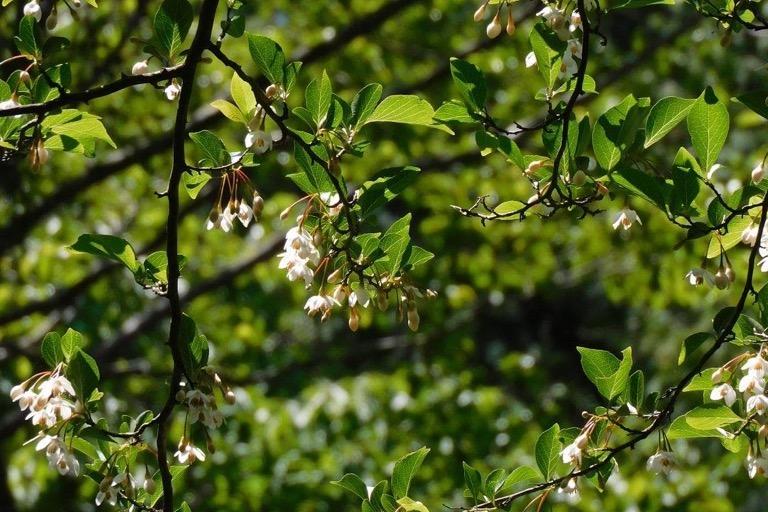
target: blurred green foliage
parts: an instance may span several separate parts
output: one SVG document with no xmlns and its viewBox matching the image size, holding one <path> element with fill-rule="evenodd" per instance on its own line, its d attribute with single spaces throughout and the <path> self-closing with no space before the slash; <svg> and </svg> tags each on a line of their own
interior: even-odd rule
<svg viewBox="0 0 768 512">
<path fill-rule="evenodd" d="M 611 230 L 614 210 L 580 220 L 574 215 L 487 225 L 459 216 L 449 205 L 469 206 L 478 195 L 490 194 L 494 200 L 525 199 L 532 193 L 527 182 L 499 157 L 480 158 L 472 136 L 397 125 L 374 128 L 380 143 L 345 171 L 350 182 L 361 182 L 380 169 L 415 161 L 424 171 L 418 182 L 382 214 L 387 222 L 413 210 L 413 240 L 438 255 L 417 277 L 441 296 L 422 311 L 422 329 L 414 335 L 387 315 L 363 316 L 359 333 L 349 333 L 340 317 L 321 325 L 301 312 L 306 293 L 278 273 L 272 240 L 288 227 L 278 216 L 298 195 L 284 175 L 294 171 L 286 154 L 277 152 L 250 176 L 267 202 L 262 224 L 231 234 L 203 229 L 212 198 L 206 190 L 195 204 L 185 198 L 180 251 L 190 259 L 182 275 L 188 311 L 211 341 L 211 361 L 237 389 L 238 404 L 227 409 L 228 421 L 214 437 L 216 454 L 191 468 L 180 491 L 195 510 L 341 510 L 358 506 L 329 482 L 352 470 L 371 483 L 388 475 L 393 460 L 423 445 L 433 449 L 414 483 L 414 493 L 432 509 L 464 505 L 462 460 L 484 471 L 532 462 L 532 444 L 541 430 L 557 420 L 563 427 L 581 424 L 580 412 L 601 400 L 578 367 L 576 345 L 615 350 L 632 344 L 636 365 L 654 377 L 646 387 L 661 390 L 676 380 L 679 343 L 690 333 L 707 326 L 717 307 L 733 302 L 735 292 L 690 288 L 682 276 L 704 258 L 705 239 L 677 247 L 684 234 L 637 200 L 631 202 L 645 223 L 627 237 Z M 108 268 L 66 249 L 83 232 L 122 233 L 146 255 L 162 236 L 166 209 L 153 192 L 163 189 L 170 164 L 168 139 L 173 106 L 146 86 L 92 102 L 90 111 L 102 116 L 119 149 L 90 160 L 59 154 L 43 169 L 33 172 L 23 160 L 0 165 L 1 316 L 50 299 L 0 326 L 0 390 L 4 391 L 39 368 L 38 344 L 45 332 L 71 326 L 84 333 L 105 377 L 108 411 L 133 415 L 163 403 L 162 383 L 169 370 L 164 303 L 141 290 L 124 270 Z M 463 0 L 329 0 L 325 2 L 276 0 L 249 5 L 247 29 L 277 39 L 289 55 L 310 61 L 304 79 L 325 69 L 346 98 L 368 82 L 381 82 L 387 92 L 414 92 L 437 104 L 456 96 L 447 69 L 450 56 L 463 56 L 489 74 L 495 118 L 525 122 L 544 113 L 533 98 L 541 84 L 535 71 L 523 65 L 535 1 L 518 4 L 518 35 L 488 42 L 483 27 L 471 22 L 476 3 Z M 597 43 L 590 70 L 602 94 L 577 106 L 579 112 L 601 112 L 627 95 L 696 97 L 707 84 L 729 97 L 764 83 L 766 39 L 735 34 L 731 48 L 722 48 L 716 25 L 681 5 L 621 11 L 600 21 L 605 44 Z M 645 458 L 656 449 L 650 440 L 620 460 L 621 468 L 604 495 L 587 492 L 576 510 L 658 510 L 733 511 L 763 510 L 761 483 L 748 481 L 740 456 L 727 453 L 715 440 L 676 444 L 682 468 L 667 481 L 644 472 Z M 148 36 L 156 2 L 131 0 L 86 10 L 76 25 L 63 18 L 57 31 L 73 40 L 73 91 L 126 74 L 142 51 L 128 38 Z M 0 494 L 14 497 L 2 510 L 91 510 L 95 484 L 56 476 L 31 447 L 19 448 L 31 434 L 8 399 L 0 400 Z M 734 103 L 731 109 L 733 124 L 717 180 L 746 182 L 754 162 L 766 148 L 759 118 Z M 227 94 L 230 74 L 218 64 L 205 64 L 195 99 L 196 119 L 235 146 L 245 134 L 206 105 Z M 658 165 L 669 165 L 684 134 L 673 132 L 650 153 Z M 0 13 L 0 33 L 6 42 L 17 26 L 17 4 Z M 250 62 L 243 40 L 231 39 L 223 47 L 241 63 Z M 540 153 L 541 141 L 523 137 L 521 148 Z M 744 258 L 732 258 L 737 274 L 744 275 Z M 10 56 L 9 46 L 1 47 L 0 59 Z"/>
</svg>

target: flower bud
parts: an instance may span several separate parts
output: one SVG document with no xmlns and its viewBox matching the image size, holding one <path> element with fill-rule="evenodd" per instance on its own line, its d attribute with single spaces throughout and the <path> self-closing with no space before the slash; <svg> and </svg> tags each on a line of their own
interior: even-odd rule
<svg viewBox="0 0 768 512">
<path fill-rule="evenodd" d="M 340 282 L 342 278 L 342 268 L 337 268 L 327 276 L 327 282 L 330 284 L 336 284 Z"/>
<path fill-rule="evenodd" d="M 731 281 L 730 280 L 725 269 L 722 265 L 715 274 L 714 281 L 718 289 L 723 290 L 729 287 Z"/>
<path fill-rule="evenodd" d="M 725 370 L 721 367 L 716 370 L 712 373 L 711 379 L 713 383 L 719 383 L 722 381 L 725 374 Z"/>
<path fill-rule="evenodd" d="M 228 387 L 225 393 L 224 398 L 227 403 L 231 405 L 235 403 L 236 399 L 236 397 L 232 389 Z"/>
<path fill-rule="evenodd" d="M 270 99 L 274 99 L 278 94 L 278 88 L 275 84 L 271 84 L 266 88 L 265 93 L 266 97 Z"/>
<path fill-rule="evenodd" d="M 486 0 L 474 13 L 474 14 L 473 18 L 475 22 L 479 22 L 483 20 L 485 15 L 488 3 L 488 1 Z"/>
<path fill-rule="evenodd" d="M 147 60 L 142 60 L 144 61 L 139 61 L 135 63 L 132 67 L 132 75 L 137 76 L 146 74 L 149 70 Z"/>
<path fill-rule="evenodd" d="M 486 30 L 487 35 L 491 40 L 499 36 L 502 30 L 502 27 L 500 17 L 500 13 L 497 13 L 489 24 L 487 25 Z"/>
<path fill-rule="evenodd" d="M 350 308 L 349 316 L 348 325 L 351 331 L 356 332 L 359 327 L 359 314 L 356 307 Z"/>
<path fill-rule="evenodd" d="M 264 208 L 264 201 L 262 197 L 256 192 L 254 192 L 254 196 L 252 206 L 253 213 L 256 220 L 258 221 L 260 218 Z"/>
<path fill-rule="evenodd" d="M 176 392 L 175 397 L 176 401 L 180 403 L 184 402 L 186 397 L 186 394 L 184 390 L 181 389 Z"/>
<path fill-rule="evenodd" d="M 156 485 L 154 481 L 151 477 L 146 477 L 143 483 L 143 487 L 146 492 L 151 495 L 154 494 L 154 493 L 156 489 Z"/>
<path fill-rule="evenodd" d="M 37 2 L 37 0 L 31 0 L 23 6 L 23 12 L 24 16 L 30 16 L 34 17 L 36 21 L 40 21 L 42 17 L 42 10 L 40 6 Z"/>
<path fill-rule="evenodd" d="M 31 79 L 30 75 L 26 70 L 22 70 L 19 75 L 19 81 L 25 83 L 30 83 Z"/>
<path fill-rule="evenodd" d="M 55 29 L 57 25 L 58 21 L 57 14 L 55 10 L 51 12 L 46 21 L 46 28 L 50 31 Z"/>
<path fill-rule="evenodd" d="M 768 436 L 768 425 L 762 425 L 758 431 L 758 437 L 761 439 L 766 439 Z"/>
<path fill-rule="evenodd" d="M 725 274 L 728 279 L 731 283 L 735 282 L 735 273 L 730 265 L 725 270 Z"/>
<path fill-rule="evenodd" d="M 753 169 L 751 174 L 751 178 L 754 183 L 758 183 L 762 181 L 765 177 L 765 173 L 764 168 L 762 162 Z"/>
<path fill-rule="evenodd" d="M 512 14 L 511 7 L 508 12 L 508 17 L 506 27 L 506 33 L 511 36 L 513 35 L 516 29 L 515 22 Z"/>
<path fill-rule="evenodd" d="M 419 314 L 417 308 L 413 305 L 409 305 L 407 312 L 407 322 L 408 326 L 411 331 L 417 331 L 419 327 L 420 319 Z"/>
</svg>

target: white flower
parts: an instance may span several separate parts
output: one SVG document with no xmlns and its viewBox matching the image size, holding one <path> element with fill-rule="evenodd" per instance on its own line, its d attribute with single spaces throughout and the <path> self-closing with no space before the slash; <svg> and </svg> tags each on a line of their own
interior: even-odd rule
<svg viewBox="0 0 768 512">
<path fill-rule="evenodd" d="M 574 441 L 563 449 L 560 454 L 564 463 L 579 466 L 581 465 L 583 450 L 588 445 L 588 437 L 582 433 L 574 439 Z"/>
<path fill-rule="evenodd" d="M 765 177 L 765 171 L 761 162 L 751 171 L 751 178 L 753 182 L 758 183 L 762 181 Z"/>
<path fill-rule="evenodd" d="M 174 454 L 180 464 L 192 464 L 197 460 L 204 461 L 206 457 L 203 451 L 195 446 L 183 436 L 178 445 L 178 449 Z"/>
<path fill-rule="evenodd" d="M 725 383 L 720 385 L 713 388 L 710 394 L 710 400 L 723 400 L 726 405 L 730 407 L 736 400 L 736 393 L 734 389 L 730 384 Z"/>
<path fill-rule="evenodd" d="M 570 478 L 564 487 L 558 487 L 557 492 L 561 495 L 565 497 L 569 502 L 577 502 L 580 498 L 579 492 L 577 484 L 577 478 Z"/>
<path fill-rule="evenodd" d="M 756 354 L 756 355 L 747 360 L 741 369 L 751 375 L 757 378 L 764 378 L 768 369 L 768 361 L 762 358 L 760 354 Z"/>
<path fill-rule="evenodd" d="M 252 149 L 257 154 L 262 154 L 268 151 L 272 146 L 272 140 L 269 134 L 262 130 L 258 130 L 254 131 L 250 131 L 245 138 L 245 146 Z"/>
<path fill-rule="evenodd" d="M 486 26 L 486 33 L 489 38 L 493 39 L 499 36 L 502 30 L 502 27 L 499 13 L 497 13 L 492 19 L 490 23 Z"/>
<path fill-rule="evenodd" d="M 569 29 L 570 32 L 573 32 L 577 30 L 582 28 L 582 21 L 581 16 L 575 9 L 571 15 Z"/>
<path fill-rule="evenodd" d="M 629 208 L 623 208 L 619 213 L 615 219 L 612 225 L 614 230 L 619 229 L 617 228 L 622 227 L 625 231 L 630 229 L 633 225 L 635 223 L 642 225 L 642 222 L 637 213 L 633 210 Z"/>
<path fill-rule="evenodd" d="M 764 389 L 764 383 L 762 379 L 751 374 L 747 374 L 739 380 L 738 389 L 741 393 L 744 393 L 749 395 L 754 394 L 759 394 L 763 393 Z"/>
<path fill-rule="evenodd" d="M 668 475 L 675 463 L 674 453 L 667 451 L 659 451 L 647 459 L 647 469 L 657 474 L 663 474 Z"/>
<path fill-rule="evenodd" d="M 67 393 L 71 396 L 75 396 L 75 391 L 70 381 L 66 377 L 59 375 L 54 375 L 44 381 L 40 386 L 38 393 L 40 397 L 46 398 L 58 396 L 63 393 Z"/>
<path fill-rule="evenodd" d="M 701 268 L 694 268 L 689 271 L 685 276 L 685 278 L 691 286 L 697 286 L 701 285 L 705 283 L 712 284 L 714 281 L 714 276 L 709 272 Z"/>
<path fill-rule="evenodd" d="M 62 452 L 55 464 L 55 466 L 61 476 L 65 475 L 78 476 L 80 471 L 80 464 L 76 457 L 71 452 Z"/>
<path fill-rule="evenodd" d="M 135 63 L 132 67 L 132 75 L 136 76 L 141 75 L 148 73 L 149 69 L 147 61 L 143 60 L 144 61 L 139 61 Z"/>
<path fill-rule="evenodd" d="M 300 279 L 304 280 L 306 288 L 309 288 L 314 278 L 314 272 L 309 266 L 309 261 L 296 255 L 295 253 L 286 253 L 288 252 L 278 255 L 281 259 L 279 265 L 279 269 L 287 269 L 287 278 L 292 282 Z"/>
<path fill-rule="evenodd" d="M 181 86 L 175 81 L 174 81 L 164 89 L 165 97 L 170 101 L 175 101 L 179 95 L 181 91 Z"/>
<path fill-rule="evenodd" d="M 350 307 L 354 307 L 358 304 L 364 308 L 367 308 L 370 303 L 370 296 L 366 290 L 361 286 L 358 289 L 353 291 L 349 294 L 348 301 Z"/>
<path fill-rule="evenodd" d="M 550 6 L 546 6 L 538 12 L 537 11 L 537 16 L 543 17 L 547 25 L 556 30 L 561 27 L 565 21 L 565 17 L 563 12 L 555 7 Z"/>
<path fill-rule="evenodd" d="M 206 229 L 211 230 L 215 228 L 220 229 L 225 232 L 229 232 L 233 226 L 233 221 L 236 215 L 232 213 L 230 208 L 226 206 L 223 211 L 210 215 L 206 223 Z"/>
<path fill-rule="evenodd" d="M 534 67 L 537 63 L 536 54 L 532 51 L 526 55 L 525 60 L 525 64 L 527 68 Z"/>
<path fill-rule="evenodd" d="M 241 201 L 238 208 L 237 217 L 240 221 L 243 226 L 247 227 L 253 218 L 254 214 L 252 209 L 245 201 Z"/>
<path fill-rule="evenodd" d="M 10 99 L 0 102 L 0 111 L 15 108 L 21 106 L 20 104 L 15 97 L 11 97 Z"/>
<path fill-rule="evenodd" d="M 751 247 L 752 247 L 756 244 L 759 227 L 756 223 L 751 223 L 748 227 L 743 230 L 741 236 L 741 242 Z"/>
<path fill-rule="evenodd" d="M 39 22 L 42 17 L 42 11 L 40 6 L 37 2 L 37 0 L 32 0 L 25 4 L 23 10 L 24 16 L 32 16 Z"/>
<path fill-rule="evenodd" d="M 759 415 L 763 415 L 768 408 L 768 397 L 762 394 L 756 394 L 747 400 L 746 409 L 748 413 L 753 410 Z"/>
<path fill-rule="evenodd" d="M 768 472 L 768 459 L 764 456 L 754 457 L 750 451 L 747 457 L 746 461 L 746 465 L 749 477 L 753 479 L 757 476 L 765 476 Z"/>
<path fill-rule="evenodd" d="M 307 312 L 308 315 L 312 317 L 321 312 L 323 318 L 325 318 L 330 312 L 333 307 L 340 304 L 332 297 L 327 295 L 315 295 L 310 297 L 306 302 L 304 308 Z"/>
<path fill-rule="evenodd" d="M 99 483 L 99 490 L 95 498 L 96 505 L 99 506 L 105 502 L 112 506 L 116 505 L 119 495 L 119 490 L 116 486 L 115 482 L 112 477 L 107 476 Z"/>
</svg>

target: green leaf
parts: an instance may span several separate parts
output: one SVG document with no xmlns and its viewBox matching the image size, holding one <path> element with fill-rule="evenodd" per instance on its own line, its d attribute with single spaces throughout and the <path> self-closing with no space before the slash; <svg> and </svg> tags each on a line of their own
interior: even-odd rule
<svg viewBox="0 0 768 512">
<path fill-rule="evenodd" d="M 182 355 L 182 361 L 187 374 L 194 376 L 199 369 L 207 364 L 208 354 L 209 351 L 207 338 L 200 333 L 193 319 L 184 313 L 182 319 L 179 337 Z"/>
<path fill-rule="evenodd" d="M 423 503 L 419 501 L 415 501 L 409 498 L 405 497 L 397 500 L 398 512 L 430 512 L 427 508 Z"/>
<path fill-rule="evenodd" d="M 247 34 L 250 54 L 259 71 L 273 84 L 282 84 L 284 77 L 285 57 L 282 48 L 275 42 L 267 37 L 251 34 Z"/>
<path fill-rule="evenodd" d="M 42 56 L 40 30 L 34 17 L 30 16 L 24 16 L 20 22 L 18 35 L 14 37 L 15 43 L 21 54 L 30 56 L 37 60 Z"/>
<path fill-rule="evenodd" d="M 69 137 L 79 142 L 88 141 L 88 139 L 93 139 L 105 141 L 115 149 L 117 146 L 107 132 L 101 120 L 95 117 L 86 117 L 81 119 L 66 123 L 57 125 L 51 127 L 51 131 L 58 135 Z"/>
<path fill-rule="evenodd" d="M 153 284 L 157 282 L 168 283 L 167 275 L 168 259 L 165 251 L 156 251 L 149 255 L 148 255 L 143 264 L 143 268 L 146 275 L 150 277 L 151 281 L 146 284 Z M 178 258 L 180 270 L 185 265 L 186 259 L 183 255 L 179 255 Z"/>
<path fill-rule="evenodd" d="M 696 212 L 692 205 L 699 192 L 699 180 L 696 174 L 692 169 L 680 166 L 675 166 L 672 170 L 673 185 L 669 201 L 669 205 L 670 211 L 674 214 L 686 214 Z"/>
<path fill-rule="evenodd" d="M 646 98 L 636 99 L 631 93 L 619 104 L 611 108 L 598 118 L 594 126 L 592 138 L 593 148 L 598 163 L 604 170 L 611 170 L 621 161 L 626 152 L 634 142 L 643 117 L 645 108 L 650 101 Z"/>
<path fill-rule="evenodd" d="M 732 409 L 723 405 L 711 404 L 706 404 L 695 408 L 688 412 L 684 416 L 688 425 L 694 429 L 699 430 L 709 430 L 724 427 L 743 420 L 741 417 L 734 413 Z"/>
<path fill-rule="evenodd" d="M 207 130 L 190 133 L 189 137 L 202 152 L 205 158 L 202 163 L 206 163 L 211 167 L 221 167 L 231 163 L 231 158 L 224 144 L 218 136 Z"/>
<path fill-rule="evenodd" d="M 230 83 L 230 93 L 246 124 L 254 114 L 257 108 L 257 102 L 253 90 L 248 82 L 244 80 L 236 73 L 234 73 Z"/>
<path fill-rule="evenodd" d="M 315 78 L 307 85 L 305 96 L 305 101 L 306 107 L 312 116 L 312 118 L 317 126 L 322 126 L 325 122 L 328 111 L 331 105 L 332 91 L 331 83 L 325 69 L 319 79 Z"/>
<path fill-rule="evenodd" d="M 139 267 L 133 247 L 127 241 L 113 235 L 83 234 L 78 239 L 70 248 L 75 251 L 83 253 L 87 253 L 103 257 L 122 263 L 130 270 L 135 273 Z"/>
<path fill-rule="evenodd" d="M 380 84 L 375 83 L 367 85 L 360 90 L 353 99 L 351 106 L 351 112 L 350 125 L 356 128 L 364 124 L 374 111 L 381 97 L 383 88 Z"/>
<path fill-rule="evenodd" d="M 727 251 L 741 243 L 741 238 L 743 231 L 753 223 L 751 217 L 747 216 L 737 217 L 730 222 L 727 228 L 728 232 L 724 235 L 720 235 L 716 234 L 711 238 L 706 257 L 710 259 L 718 257 L 723 252 Z"/>
<path fill-rule="evenodd" d="M 434 253 L 433 253 L 415 245 L 411 245 L 409 250 L 406 255 L 405 262 L 403 266 L 411 269 L 417 266 L 425 263 L 429 261 L 434 257 Z"/>
<path fill-rule="evenodd" d="M 684 392 L 707 391 L 711 390 L 713 386 L 712 376 L 717 369 L 715 368 L 708 368 L 693 377 L 683 390 Z"/>
<path fill-rule="evenodd" d="M 482 495 L 482 478 L 479 471 L 465 462 L 462 462 L 465 483 L 466 487 L 476 504 L 480 499 Z"/>
<path fill-rule="evenodd" d="M 640 197 L 662 209 L 666 209 L 663 188 L 663 183 L 651 176 L 639 170 L 630 167 L 620 166 L 611 175 L 611 180 L 623 190 Z"/>
<path fill-rule="evenodd" d="M 559 38 L 554 32 L 541 22 L 533 26 L 529 39 L 532 49 L 536 57 L 537 66 L 544 79 L 547 90 L 552 90 L 559 76 L 562 63 L 562 56 L 566 49 L 566 43 Z"/>
<path fill-rule="evenodd" d="M 534 468 L 527 466 L 520 466 L 511 472 L 506 478 L 499 491 L 505 491 L 517 484 L 526 481 L 535 480 L 540 477 L 539 472 Z"/>
<path fill-rule="evenodd" d="M 67 377 L 72 383 L 78 397 L 83 403 L 87 402 L 91 395 L 98 385 L 100 377 L 99 369 L 95 360 L 89 355 L 80 349 L 77 349 L 70 361 L 67 368 Z"/>
<path fill-rule="evenodd" d="M 608 351 L 581 347 L 576 347 L 581 356 L 581 364 L 586 376 L 597 388 L 602 395 L 610 401 L 624 392 L 628 384 L 632 363 L 631 346 L 622 351 L 622 359 L 620 360 Z"/>
<path fill-rule="evenodd" d="M 401 267 L 402 261 L 410 242 L 409 230 L 411 217 L 410 213 L 392 224 L 389 228 L 382 236 L 379 243 L 379 248 L 386 254 L 386 261 L 384 268 L 390 275 L 394 275 Z"/>
<path fill-rule="evenodd" d="M 61 338 L 60 341 L 61 351 L 63 356 L 66 361 L 69 361 L 83 345 L 83 337 L 79 332 L 69 328 Z"/>
<path fill-rule="evenodd" d="M 450 68 L 453 81 L 466 104 L 472 107 L 473 111 L 483 111 L 484 109 L 487 97 L 487 87 L 485 78 L 481 70 L 475 65 L 460 59 L 454 58 L 450 58 Z"/>
<path fill-rule="evenodd" d="M 395 463 L 391 480 L 392 488 L 394 496 L 397 499 L 407 496 L 411 480 L 422 464 L 424 459 L 430 450 L 426 446 L 419 449 L 404 456 Z"/>
<path fill-rule="evenodd" d="M 688 114 L 687 125 L 692 144 L 698 156 L 705 171 L 715 164 L 727 137 L 729 129 L 729 116 L 727 108 L 724 103 L 720 102 L 712 89 L 708 86 L 697 100 Z"/>
<path fill-rule="evenodd" d="M 182 182 L 185 191 L 186 191 L 190 198 L 195 199 L 207 182 L 211 180 L 211 175 L 204 172 L 185 172 L 182 176 Z"/>
<path fill-rule="evenodd" d="M 367 487 L 366 485 L 359 476 L 351 473 L 346 473 L 340 480 L 331 482 L 331 484 L 341 487 L 351 492 L 363 500 L 368 500 L 368 494 Z"/>
<path fill-rule="evenodd" d="M 176 58 L 180 54 L 185 39 L 192 24 L 194 11 L 190 3 L 186 0 L 165 0 L 161 5 L 156 14 L 154 20 L 154 28 L 155 36 L 160 48 L 171 63 L 174 63 Z"/>
<path fill-rule="evenodd" d="M 55 332 L 49 332 L 44 336 L 41 346 L 41 354 L 43 359 L 50 368 L 55 368 L 60 363 L 64 361 L 65 359 L 61 344 L 61 336 Z"/>
<path fill-rule="evenodd" d="M 660 100 L 651 108 L 646 122 L 644 147 L 647 148 L 660 140 L 687 116 L 696 101 L 692 99 L 687 99 L 676 97 L 667 97 Z"/>
<path fill-rule="evenodd" d="M 220 111 L 227 118 L 235 122 L 242 123 L 247 125 L 248 122 L 239 108 L 235 105 L 225 100 L 219 99 L 210 103 L 210 105 Z"/>
<path fill-rule="evenodd" d="M 751 91 L 735 98 L 735 100 L 741 103 L 745 106 L 764 118 L 768 119 L 768 105 L 766 105 L 766 99 L 768 99 L 768 90 L 763 89 L 756 91 Z"/>
<path fill-rule="evenodd" d="M 379 208 L 396 197 L 416 180 L 421 170 L 415 167 L 409 166 L 405 167 L 399 167 L 382 170 L 371 180 L 366 182 L 360 187 L 361 193 L 357 203 L 360 208 L 360 217 L 363 221 Z"/>
<path fill-rule="evenodd" d="M 450 101 L 442 104 L 435 112 L 433 117 L 435 121 L 445 123 L 451 123 L 451 122 L 468 124 L 477 122 L 469 112 L 466 105 L 455 100 Z"/>
<path fill-rule="evenodd" d="M 394 95 L 386 98 L 377 106 L 366 122 L 361 124 L 368 124 L 378 122 L 388 122 L 428 126 L 433 125 L 434 110 L 428 102 L 416 96 L 410 95 Z"/>
<path fill-rule="evenodd" d="M 558 423 L 554 425 L 540 434 L 536 442 L 534 451 L 537 464 L 543 476 L 544 480 L 548 480 L 553 476 L 560 457 L 561 445 L 559 439 L 559 435 L 560 429 Z"/>
<path fill-rule="evenodd" d="M 689 336 L 685 339 L 681 347 L 678 358 L 678 365 L 682 365 L 690 354 L 694 352 L 713 337 L 711 333 L 701 332 Z"/>
</svg>

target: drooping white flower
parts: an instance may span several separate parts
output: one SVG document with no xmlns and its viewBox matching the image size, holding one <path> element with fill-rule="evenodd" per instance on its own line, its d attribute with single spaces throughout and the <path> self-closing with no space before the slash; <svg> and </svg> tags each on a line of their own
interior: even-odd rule
<svg viewBox="0 0 768 512">
<path fill-rule="evenodd" d="M 577 502 L 580 498 L 577 482 L 577 478 L 571 478 L 567 481 L 566 486 L 558 487 L 557 492 L 565 498 L 568 502 L 573 503 Z"/>
<path fill-rule="evenodd" d="M 736 400 L 736 392 L 732 386 L 728 383 L 724 383 L 713 388 L 710 394 L 710 399 L 715 400 L 723 400 L 726 405 L 730 407 Z"/>
<path fill-rule="evenodd" d="M 581 16 L 578 11 L 574 10 L 571 15 L 569 29 L 570 32 L 573 32 L 582 28 L 583 27 Z"/>
<path fill-rule="evenodd" d="M 675 458 L 672 452 L 659 450 L 647 460 L 647 469 L 657 474 L 661 474 L 668 475 L 675 464 Z"/>
<path fill-rule="evenodd" d="M 757 238 L 759 227 L 756 223 L 751 223 L 748 227 L 743 230 L 741 236 L 741 242 L 751 247 L 753 247 L 757 241 Z"/>
<path fill-rule="evenodd" d="M 359 305 L 364 308 L 367 308 L 370 303 L 370 296 L 366 290 L 361 286 L 349 293 L 348 300 L 349 306 L 352 307 Z"/>
<path fill-rule="evenodd" d="M 738 386 L 738 390 L 742 393 L 749 395 L 762 394 L 764 390 L 764 383 L 763 379 L 751 374 L 747 374 L 740 379 Z"/>
<path fill-rule="evenodd" d="M 525 60 L 525 64 L 527 68 L 534 67 L 537 63 L 536 54 L 532 51 L 526 55 Z"/>
<path fill-rule="evenodd" d="M 765 170 L 763 165 L 761 161 L 752 171 L 751 174 L 751 178 L 754 183 L 758 183 L 762 181 L 765 177 Z"/>
<path fill-rule="evenodd" d="M 174 455 L 180 464 L 191 464 L 198 460 L 204 461 L 206 457 L 204 452 L 199 448 L 195 446 L 186 438 L 182 437 L 179 443 L 178 448 Z"/>
<path fill-rule="evenodd" d="M 95 498 L 95 504 L 98 506 L 105 502 L 112 506 L 115 506 L 119 497 L 119 490 L 116 486 L 112 477 L 107 476 L 100 482 L 98 491 Z"/>
<path fill-rule="evenodd" d="M 563 462 L 567 464 L 572 464 L 580 467 L 582 459 L 583 451 L 586 447 L 588 443 L 588 436 L 582 433 L 577 436 L 572 443 L 568 445 L 560 452 Z"/>
<path fill-rule="evenodd" d="M 757 394 L 752 396 L 747 400 L 746 409 L 747 413 L 753 411 L 762 416 L 768 409 L 768 397 L 762 394 Z"/>
<path fill-rule="evenodd" d="M 685 278 L 689 284 L 693 286 L 697 286 L 701 285 L 705 283 L 712 284 L 714 281 L 714 276 L 709 272 L 701 268 L 694 268 L 689 271 L 685 276 Z"/>
<path fill-rule="evenodd" d="M 748 374 L 760 379 L 764 378 L 768 370 L 768 362 L 760 354 L 756 354 L 756 355 L 748 359 L 745 363 L 741 368 L 742 370 L 747 372 Z"/>
<path fill-rule="evenodd" d="M 768 458 L 763 455 L 759 456 L 755 456 L 750 452 L 747 457 L 746 461 L 746 465 L 749 477 L 753 479 L 757 476 L 766 476 L 768 473 Z"/>
<path fill-rule="evenodd" d="M 78 476 L 80 471 L 80 464 L 75 455 L 69 452 L 62 452 L 55 464 L 55 466 L 60 475 L 65 476 L 65 475 Z"/>
<path fill-rule="evenodd" d="M 312 317 L 320 313 L 325 318 L 333 307 L 340 304 L 332 297 L 327 295 L 315 295 L 310 297 L 309 297 L 305 304 L 304 308 L 309 316 Z"/>
<path fill-rule="evenodd" d="M 42 10 L 40 6 L 36 0 L 31 0 L 23 6 L 23 10 L 24 16 L 32 16 L 39 22 L 42 17 Z"/>
<path fill-rule="evenodd" d="M 239 208 L 238 207 L 237 217 L 240 221 L 243 226 L 247 228 L 254 216 L 252 208 L 244 201 L 240 201 Z"/>
<path fill-rule="evenodd" d="M 133 76 L 137 76 L 146 74 L 149 70 L 148 62 L 145 60 L 139 61 L 133 64 L 131 72 Z"/>
<path fill-rule="evenodd" d="M 637 213 L 633 210 L 629 208 L 623 208 L 616 217 L 612 225 L 614 230 L 619 229 L 617 228 L 622 227 L 625 231 L 630 229 L 635 223 L 642 225 L 642 222 Z"/>
<path fill-rule="evenodd" d="M 175 101 L 178 97 L 181 91 L 181 87 L 175 80 L 164 89 L 165 95 L 168 101 Z"/>
<path fill-rule="evenodd" d="M 554 6 L 548 5 L 536 13 L 539 16 L 544 18 L 547 25 L 551 28 L 556 31 L 562 28 L 565 22 L 564 12 Z"/>
<path fill-rule="evenodd" d="M 293 253 L 286 252 L 279 255 L 281 259 L 279 263 L 279 269 L 287 269 L 287 276 L 290 281 L 304 280 L 306 288 L 309 288 L 314 278 L 314 271 L 309 265 L 309 261 Z"/>
<path fill-rule="evenodd" d="M 252 149 L 257 154 L 262 154 L 268 151 L 272 146 L 272 140 L 269 134 L 262 130 L 255 130 L 248 133 L 245 138 L 245 146 Z"/>
</svg>

